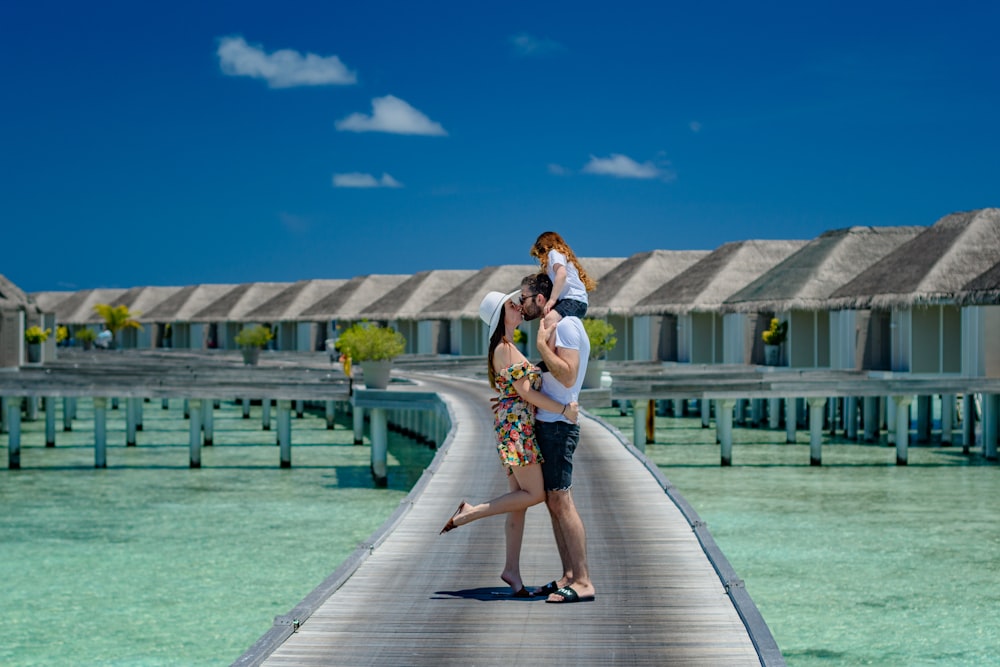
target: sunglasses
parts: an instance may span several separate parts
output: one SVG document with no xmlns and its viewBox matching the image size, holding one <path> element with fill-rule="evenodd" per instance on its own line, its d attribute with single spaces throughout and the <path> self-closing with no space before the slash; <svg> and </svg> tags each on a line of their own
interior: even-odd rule
<svg viewBox="0 0 1000 667">
<path fill-rule="evenodd" d="M 529 300 L 537 296 L 537 293 L 524 295 L 523 294 L 516 295 L 510 299 L 517 306 L 521 306 L 524 302 Z"/>
</svg>

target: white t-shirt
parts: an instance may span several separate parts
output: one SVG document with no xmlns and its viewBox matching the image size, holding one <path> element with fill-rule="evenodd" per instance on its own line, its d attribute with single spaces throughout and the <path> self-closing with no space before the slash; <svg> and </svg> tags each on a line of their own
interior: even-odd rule
<svg viewBox="0 0 1000 667">
<path fill-rule="evenodd" d="M 590 350 L 589 340 L 581 320 L 576 317 L 565 317 L 557 323 L 555 334 L 556 348 L 578 350 L 580 359 L 578 373 L 573 387 L 566 387 L 547 371 L 542 374 L 542 381 L 541 392 L 559 402 L 565 404 L 578 400 L 587 366 Z M 538 408 L 535 420 L 548 422 L 561 421 L 569 422 L 570 420 L 558 413 L 551 412 Z"/>
<path fill-rule="evenodd" d="M 566 270 L 566 282 L 561 292 L 557 297 L 557 301 L 563 299 L 569 299 L 578 301 L 589 304 L 587 295 L 587 291 L 574 264 L 568 261 L 565 255 L 555 250 L 550 250 L 548 254 L 548 262 L 547 273 L 550 279 L 555 283 L 555 268 L 558 264 L 564 266 Z"/>
</svg>

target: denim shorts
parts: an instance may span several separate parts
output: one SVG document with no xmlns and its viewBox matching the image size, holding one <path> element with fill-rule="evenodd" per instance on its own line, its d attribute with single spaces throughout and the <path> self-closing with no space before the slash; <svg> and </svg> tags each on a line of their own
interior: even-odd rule
<svg viewBox="0 0 1000 667">
<path fill-rule="evenodd" d="M 570 299 L 563 299 L 558 301 L 553 309 L 563 317 L 573 317 L 584 318 L 588 309 L 588 304 L 584 302 Z"/>
<path fill-rule="evenodd" d="M 579 425 L 561 421 L 550 422 L 536 421 L 535 428 L 536 439 L 544 460 L 542 469 L 545 491 L 567 490 L 572 486 L 573 456 L 579 440 Z"/>
</svg>

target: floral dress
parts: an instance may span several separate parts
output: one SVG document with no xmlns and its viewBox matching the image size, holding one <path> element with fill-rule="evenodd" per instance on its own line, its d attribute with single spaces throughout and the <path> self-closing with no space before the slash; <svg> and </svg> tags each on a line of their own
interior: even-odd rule
<svg viewBox="0 0 1000 667">
<path fill-rule="evenodd" d="M 498 372 L 496 378 L 497 387 L 500 393 L 495 422 L 497 437 L 497 448 L 501 460 L 509 475 L 513 466 L 522 466 L 543 461 L 536 439 L 534 428 L 534 408 L 517 394 L 514 383 L 527 375 L 532 388 L 538 390 L 541 385 L 541 370 L 537 367 L 525 361 L 510 366 Z"/>
</svg>

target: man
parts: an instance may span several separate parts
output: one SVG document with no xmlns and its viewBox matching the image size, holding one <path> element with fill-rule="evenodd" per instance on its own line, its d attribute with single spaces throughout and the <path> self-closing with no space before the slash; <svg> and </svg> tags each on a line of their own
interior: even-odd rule
<svg viewBox="0 0 1000 667">
<path fill-rule="evenodd" d="M 579 439 L 579 425 L 571 422 L 560 414 L 538 409 L 535 418 L 535 434 L 544 459 L 542 467 L 546 493 L 546 500 L 563 569 L 562 577 L 539 589 L 535 595 L 548 595 L 547 603 L 569 603 L 595 600 L 595 592 L 587 566 L 585 529 L 571 496 L 573 454 Z M 577 401 L 585 373 L 590 349 L 589 340 L 580 318 L 567 316 L 548 328 L 541 317 L 552 292 L 552 280 L 544 273 L 525 277 L 521 284 L 521 310 L 525 320 L 539 320 L 537 346 L 543 360 L 543 371 L 541 392 L 564 404 Z"/>
</svg>

